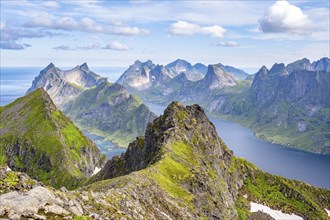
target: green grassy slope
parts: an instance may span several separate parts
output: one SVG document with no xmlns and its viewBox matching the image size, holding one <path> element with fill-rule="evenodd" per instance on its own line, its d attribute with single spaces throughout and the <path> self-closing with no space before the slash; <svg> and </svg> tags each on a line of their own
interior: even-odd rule
<svg viewBox="0 0 330 220">
<path fill-rule="evenodd" d="M 1 117 L 0 135 L 1 139 L 0 147 L 0 165 L 7 163 L 12 169 L 23 171 L 32 177 L 56 187 L 65 186 L 69 188 L 75 187 L 91 173 L 96 165 L 100 165 L 104 159 L 99 152 L 97 148 L 89 139 L 84 136 L 78 128 L 74 126 L 72 122 L 57 109 L 45 91 L 40 88 L 34 92 L 27 95 L 0 109 Z"/>
</svg>

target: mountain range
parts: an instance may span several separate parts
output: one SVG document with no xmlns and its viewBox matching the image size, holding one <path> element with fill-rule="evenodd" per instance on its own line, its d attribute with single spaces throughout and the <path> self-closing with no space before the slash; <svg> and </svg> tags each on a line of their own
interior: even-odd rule
<svg viewBox="0 0 330 220">
<path fill-rule="evenodd" d="M 330 154 L 329 129 L 330 104 L 329 89 L 329 77 L 330 71 L 329 58 L 323 58 L 312 63 L 305 58 L 286 65 L 282 64 L 276 64 L 269 70 L 263 66 L 255 75 L 247 75 L 241 70 L 221 64 L 209 65 L 203 79 L 195 81 L 189 80 L 184 70 L 191 69 L 188 62 L 179 60 L 165 66 L 155 65 L 149 60 L 145 63 L 137 62 L 124 72 L 117 82 L 127 87 L 130 92 L 136 94 L 144 101 L 153 102 L 165 105 L 174 100 L 178 100 L 187 104 L 198 103 L 214 115 L 233 120 L 251 128 L 257 136 L 270 141 L 294 147 L 308 151 L 324 154 Z M 171 74 L 175 70 L 182 70 L 180 74 Z M 146 81 L 141 85 L 141 77 Z M 136 71 L 136 69 L 142 70 L 145 72 Z"/>
<path fill-rule="evenodd" d="M 57 107 L 61 109 L 81 129 L 105 138 L 106 140 L 110 140 L 121 147 L 127 147 L 128 143 L 144 133 L 147 123 L 152 121 L 156 116 L 142 102 L 139 98 L 128 93 L 124 87 L 118 84 L 109 83 L 106 78 L 100 76 L 91 71 L 86 63 L 77 66 L 71 70 L 63 71 L 51 63 L 44 69 L 40 73 L 34 80 L 30 89 L 28 89 L 27 94 L 32 92 L 39 88 L 42 88 L 47 91 Z"/>
<path fill-rule="evenodd" d="M 288 213 L 292 213 L 307 219 L 328 219 L 326 209 L 330 209 L 330 191 L 314 187 L 299 181 L 295 181 L 264 173 L 252 164 L 243 159 L 235 157 L 218 136 L 214 126 L 208 119 L 201 107 L 197 105 L 185 106 L 177 102 L 172 102 L 166 109 L 163 114 L 148 125 L 144 136 L 139 137 L 129 145 L 126 153 L 120 156 L 116 156 L 105 164 L 101 171 L 86 181 L 85 185 L 73 191 L 68 191 L 63 187 L 59 190 L 52 188 L 30 178 L 23 173 L 17 172 L 18 168 L 9 163 L 9 168 L 0 167 L 0 217 L 14 219 L 24 218 L 47 219 L 77 218 L 84 219 L 118 219 L 122 218 L 133 219 L 240 219 L 270 218 L 264 212 L 250 213 L 250 202 L 262 203 L 272 208 Z M 21 106 L 25 99 L 31 103 L 31 109 L 35 107 L 31 96 L 46 95 L 44 91 L 40 89 L 8 105 L 6 109 L 16 106 Z M 24 120 L 25 114 L 18 114 L 15 118 L 22 123 L 12 124 L 11 130 L 21 132 L 21 127 L 30 121 Z M 78 142 L 81 137 L 71 136 L 71 142 Z M 7 139 L 4 143 L 8 150 L 16 147 L 8 144 Z M 40 101 L 45 105 L 52 100 L 48 98 Z M 51 145 L 51 139 L 46 137 L 46 146 Z M 29 147 L 26 155 L 31 155 L 34 151 Z M 73 160 L 76 156 L 68 153 L 68 159 Z M 46 121 L 52 121 L 52 117 L 41 117 Z M 1 165 L 6 167 L 6 161 L 2 160 Z M 39 161 L 33 161 L 32 165 L 36 165 Z M 47 183 L 44 179 L 39 178 L 42 182 Z M 94 159 L 92 154 L 89 159 Z M 52 106 L 56 112 L 56 107 Z"/>
</svg>

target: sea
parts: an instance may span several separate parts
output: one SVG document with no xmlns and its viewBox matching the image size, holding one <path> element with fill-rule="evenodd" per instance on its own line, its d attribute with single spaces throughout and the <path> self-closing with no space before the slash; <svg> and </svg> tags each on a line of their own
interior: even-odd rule
<svg viewBox="0 0 330 220">
<path fill-rule="evenodd" d="M 330 189 L 330 156 L 321 155 L 302 151 L 290 148 L 277 144 L 270 143 L 256 137 L 251 130 L 232 122 L 223 120 L 217 118 L 209 117 L 215 126 L 219 135 L 236 156 L 244 158 L 258 166 L 261 170 L 292 179 L 301 180 L 315 186 Z M 37 67 L 23 67 L 15 68 L 1 67 L 0 82 L 0 106 L 5 105 L 24 95 L 34 79 L 43 68 Z M 119 148 L 110 141 L 106 141 L 101 137 L 91 134 L 86 131 L 83 131 L 99 148 L 108 158 L 124 153 L 125 149 Z M 126 68 L 122 67 L 109 68 L 101 67 L 92 67 L 93 72 L 108 78 L 109 82 L 115 82 Z M 146 103 L 148 107 L 158 115 L 162 115 L 165 107 L 151 103 Z M 60 67 L 65 70 L 70 68 Z"/>
</svg>

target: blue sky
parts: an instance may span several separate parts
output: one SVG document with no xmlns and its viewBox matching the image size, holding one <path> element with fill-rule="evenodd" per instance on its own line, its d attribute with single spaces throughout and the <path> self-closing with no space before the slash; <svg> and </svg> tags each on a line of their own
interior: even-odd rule
<svg viewBox="0 0 330 220">
<path fill-rule="evenodd" d="M 313 61 L 325 56 L 329 57 L 329 0 L 314 1 L 312 0 L 286 1 L 163 1 L 138 0 L 132 1 L 70 0 L 62 1 L 1 0 L 1 50 L 1 66 L 45 66 L 51 62 L 58 66 L 73 66 L 86 62 L 91 66 L 128 66 L 138 59 L 142 61 L 150 59 L 159 64 L 166 64 L 178 58 L 184 59 L 192 63 L 200 62 L 207 64 L 221 63 L 253 71 L 264 65 L 269 67 L 276 62 L 288 63 L 306 57 Z"/>
</svg>

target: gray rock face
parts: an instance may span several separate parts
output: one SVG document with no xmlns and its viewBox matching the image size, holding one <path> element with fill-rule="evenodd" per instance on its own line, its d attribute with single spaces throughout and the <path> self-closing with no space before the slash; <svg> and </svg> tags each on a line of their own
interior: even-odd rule
<svg viewBox="0 0 330 220">
<path fill-rule="evenodd" d="M 245 80 L 249 75 L 249 74 L 240 69 L 237 69 L 237 68 L 219 63 L 218 65 L 219 65 L 221 69 L 222 69 L 229 74 L 230 74 L 237 80 Z"/>
<path fill-rule="evenodd" d="M 272 130 L 283 131 L 282 134 L 277 133 L 277 135 L 283 135 L 287 138 L 295 141 L 291 141 L 284 143 L 295 146 L 295 142 L 299 142 L 298 147 L 319 153 L 330 154 L 330 146 L 326 140 L 327 125 L 330 121 L 328 114 L 330 106 L 330 99 L 329 95 L 330 83 L 330 72 L 327 71 L 328 67 L 329 58 L 323 58 L 311 64 L 309 60 L 305 59 L 299 60 L 286 66 L 283 64 L 274 64 L 270 70 L 263 66 L 256 74 L 249 90 L 238 93 L 226 93 L 215 96 L 209 103 L 208 110 L 241 117 L 246 119 L 253 118 L 252 125 L 263 134 L 263 130 Z M 302 141 L 298 138 L 304 138 L 303 135 L 311 137 Z M 289 133 L 296 135 L 288 137 Z M 307 143 L 302 147 L 301 143 Z M 267 134 L 262 135 L 267 136 Z"/>
<path fill-rule="evenodd" d="M 126 87 L 133 88 L 137 90 L 142 90 L 146 89 L 150 87 L 152 82 L 152 78 L 150 76 L 150 72 L 155 66 L 155 64 L 151 63 L 153 62 L 149 60 L 144 63 L 137 61 L 127 69 L 117 81 L 117 83 L 118 83 Z"/>
<path fill-rule="evenodd" d="M 34 80 L 31 87 L 28 89 L 27 93 L 31 93 L 38 88 L 44 88 L 58 107 L 63 110 L 66 103 L 74 99 L 86 89 L 98 85 L 102 82 L 106 81 L 106 79 L 90 71 L 86 63 L 85 63 L 70 70 L 64 71 L 58 68 L 52 63 L 43 70 L 40 73 Z"/>
<path fill-rule="evenodd" d="M 216 65 L 209 65 L 207 74 L 206 75 L 202 82 L 202 87 L 204 87 L 204 89 L 213 90 L 217 89 L 221 89 L 225 87 L 229 87 L 237 85 L 236 80 L 230 75 L 226 73 L 225 72 L 220 66 Z"/>
</svg>

